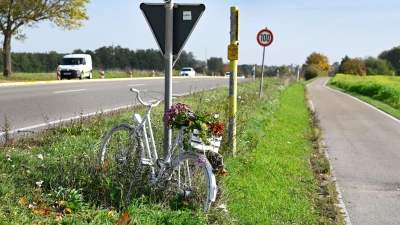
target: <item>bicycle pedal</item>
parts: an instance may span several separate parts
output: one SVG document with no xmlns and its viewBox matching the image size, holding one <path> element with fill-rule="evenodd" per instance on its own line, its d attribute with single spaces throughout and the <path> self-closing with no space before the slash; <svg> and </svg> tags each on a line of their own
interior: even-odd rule
<svg viewBox="0 0 400 225">
<path fill-rule="evenodd" d="M 141 160 L 143 165 L 147 165 L 152 166 L 153 164 L 153 163 L 150 159 L 142 158 Z"/>
</svg>

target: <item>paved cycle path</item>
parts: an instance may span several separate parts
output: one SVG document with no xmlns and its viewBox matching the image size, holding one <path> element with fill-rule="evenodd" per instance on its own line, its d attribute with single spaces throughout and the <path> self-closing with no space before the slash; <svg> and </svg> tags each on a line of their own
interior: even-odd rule
<svg viewBox="0 0 400 225">
<path fill-rule="evenodd" d="M 329 78 L 319 78 L 307 86 L 309 95 L 319 119 L 329 160 L 341 192 L 343 202 L 349 216 L 348 224 L 359 225 L 377 224 L 382 225 L 400 224 L 400 121 L 346 94 L 331 89 L 325 86 Z"/>
</svg>

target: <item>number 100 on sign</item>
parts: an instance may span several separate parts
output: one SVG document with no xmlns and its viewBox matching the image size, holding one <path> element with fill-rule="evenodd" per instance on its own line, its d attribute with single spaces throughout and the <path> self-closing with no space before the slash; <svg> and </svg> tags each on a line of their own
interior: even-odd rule
<svg viewBox="0 0 400 225">
<path fill-rule="evenodd" d="M 260 45 L 265 47 L 270 45 L 273 41 L 273 35 L 271 31 L 266 29 L 262 30 L 257 34 L 257 40 Z"/>
</svg>

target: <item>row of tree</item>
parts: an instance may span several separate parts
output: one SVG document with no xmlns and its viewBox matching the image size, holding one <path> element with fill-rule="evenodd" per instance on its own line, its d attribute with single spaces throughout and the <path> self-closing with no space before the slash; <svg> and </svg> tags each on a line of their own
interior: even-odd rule
<svg viewBox="0 0 400 225">
<path fill-rule="evenodd" d="M 341 73 L 357 75 L 361 76 L 370 75 L 388 75 L 392 76 L 396 75 L 400 75 L 400 46 L 393 48 L 389 50 L 384 51 L 378 55 L 378 58 L 368 57 L 364 59 L 358 58 L 350 58 L 346 55 L 342 60 L 338 69 L 338 72 Z"/>
<path fill-rule="evenodd" d="M 207 69 L 205 70 L 207 74 L 223 74 L 226 72 L 230 71 L 230 67 L 229 64 L 224 64 L 222 58 L 212 57 L 211 58 L 207 60 Z M 264 76 L 276 76 L 280 74 L 283 75 L 294 75 L 296 71 L 295 67 L 293 66 L 287 66 L 284 65 L 280 66 L 265 66 L 264 71 Z M 260 68 L 255 65 L 243 64 L 242 65 L 238 65 L 237 72 L 238 75 L 244 75 L 248 76 L 252 74 L 253 68 L 256 67 L 255 70 L 255 74 L 256 76 L 260 76 L 262 71 Z"/>
<path fill-rule="evenodd" d="M 373 57 L 359 58 L 351 58 L 346 55 L 342 60 L 340 64 L 336 62 L 330 66 L 328 58 L 324 55 L 320 53 L 314 52 L 308 56 L 305 63 L 302 68 L 303 73 L 306 79 L 310 79 L 319 76 L 325 76 L 329 74 L 333 75 L 339 73 L 349 74 L 362 76 L 369 75 L 387 75 L 391 76 L 400 75 L 400 46 L 392 48 L 391 50 L 386 50 L 379 54 L 377 59 Z"/>
<path fill-rule="evenodd" d="M 100 69 L 111 70 L 109 69 L 128 70 L 134 69 L 141 70 L 150 70 L 163 71 L 165 66 L 164 59 L 159 50 L 149 49 L 145 50 L 139 49 L 135 51 L 118 46 L 114 47 L 111 46 L 107 47 L 105 46 L 93 51 L 88 50 L 84 51 L 80 49 L 74 50 L 71 54 L 88 54 L 92 55 L 93 67 L 94 70 Z M 54 72 L 56 69 L 65 53 L 58 53 L 54 51 L 47 53 L 11 53 L 12 65 L 12 70 L 15 72 L 30 72 L 34 73 L 39 72 Z M 190 67 L 196 67 L 197 63 L 192 53 L 183 51 L 180 56 L 175 65 L 175 68 Z M 3 61 L 3 55 L 0 55 L 0 62 Z M 3 64 L 0 63 L 0 70 L 3 70 Z"/>
</svg>

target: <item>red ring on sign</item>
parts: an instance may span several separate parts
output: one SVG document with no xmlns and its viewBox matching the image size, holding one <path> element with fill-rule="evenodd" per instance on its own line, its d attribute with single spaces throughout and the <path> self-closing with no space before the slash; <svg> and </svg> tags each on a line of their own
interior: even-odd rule
<svg viewBox="0 0 400 225">
<path fill-rule="evenodd" d="M 256 39 L 257 37 L 257 41 L 261 46 L 265 47 L 268 46 L 272 43 L 274 38 L 273 39 L 273 34 L 270 30 L 266 29 L 261 30 L 259 33 L 258 32 Z M 260 41 L 260 38 L 259 38 L 262 33 L 263 33 L 266 32 L 270 34 L 270 38 L 271 37 L 269 42 L 265 44 Z"/>
</svg>

